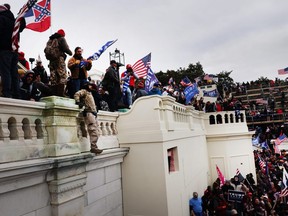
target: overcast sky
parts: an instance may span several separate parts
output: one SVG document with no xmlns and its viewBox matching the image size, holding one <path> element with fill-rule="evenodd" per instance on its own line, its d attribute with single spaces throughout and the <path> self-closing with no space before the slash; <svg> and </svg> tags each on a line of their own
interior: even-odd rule
<svg viewBox="0 0 288 216">
<path fill-rule="evenodd" d="M 132 64 L 151 52 L 151 67 L 154 72 L 187 68 L 190 63 L 195 64 L 200 61 L 205 73 L 216 74 L 222 71 L 233 71 L 231 75 L 235 82 L 249 81 L 254 80 L 262 76 L 272 79 L 278 78 L 285 79 L 284 75 L 278 76 L 278 69 L 288 68 L 288 27 L 287 16 L 288 0 L 282 0 L 216 0 L 119 0 L 51 0 L 52 26 L 47 32 L 39 33 L 25 29 L 21 35 L 20 50 L 25 52 L 27 58 L 40 56 L 44 60 L 44 48 L 49 36 L 61 28 L 66 31 L 66 39 L 72 51 L 77 46 L 81 46 L 84 50 L 83 56 L 86 58 L 94 53 L 104 44 L 110 40 L 118 39 L 98 60 L 93 62 L 93 68 L 103 71 L 109 66 L 109 52 L 113 52 L 117 47 L 125 56 L 125 64 Z M 11 10 L 16 14 L 27 0 L 6 0 L 11 6 Z"/>
</svg>

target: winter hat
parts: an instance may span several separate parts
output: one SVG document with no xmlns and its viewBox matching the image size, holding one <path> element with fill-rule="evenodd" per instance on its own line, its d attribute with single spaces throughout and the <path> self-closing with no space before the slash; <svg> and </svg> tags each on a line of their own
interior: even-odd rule
<svg viewBox="0 0 288 216">
<path fill-rule="evenodd" d="M 4 4 L 5 5 L 0 5 L 0 12 L 7 11 L 8 9 L 6 5 Z"/>
<path fill-rule="evenodd" d="M 18 53 L 20 57 L 24 57 L 25 55 L 25 53 L 21 51 Z"/>
<path fill-rule="evenodd" d="M 65 35 L 65 33 L 63 29 L 59 29 L 57 32 L 58 34 L 64 37 Z"/>
</svg>

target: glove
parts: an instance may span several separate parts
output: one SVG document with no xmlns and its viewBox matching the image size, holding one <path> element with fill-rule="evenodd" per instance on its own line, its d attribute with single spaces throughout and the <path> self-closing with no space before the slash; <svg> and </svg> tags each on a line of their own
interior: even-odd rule
<svg viewBox="0 0 288 216">
<path fill-rule="evenodd" d="M 83 108 L 84 104 L 83 102 L 76 102 L 76 103 L 79 107 L 81 110 Z"/>
<path fill-rule="evenodd" d="M 79 65 L 80 68 L 84 68 L 82 67 L 87 66 L 87 62 L 83 61 L 81 61 Z"/>
<path fill-rule="evenodd" d="M 97 112 L 92 112 L 92 113 L 96 118 L 97 116 Z"/>
<path fill-rule="evenodd" d="M 84 110 L 82 113 L 83 117 L 87 117 L 87 112 Z"/>
</svg>

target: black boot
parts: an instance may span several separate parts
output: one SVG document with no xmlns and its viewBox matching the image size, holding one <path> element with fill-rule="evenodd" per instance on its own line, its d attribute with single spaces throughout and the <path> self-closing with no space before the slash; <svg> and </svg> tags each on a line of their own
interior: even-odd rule
<svg viewBox="0 0 288 216">
<path fill-rule="evenodd" d="M 104 151 L 102 150 L 101 150 L 96 147 L 92 147 L 90 151 L 91 153 L 95 153 L 96 155 L 99 154 L 100 154 Z"/>
<path fill-rule="evenodd" d="M 57 90 L 57 94 L 56 95 L 60 97 L 65 97 L 64 91 L 65 89 L 65 84 L 58 84 L 57 87 L 58 85 Z"/>
<path fill-rule="evenodd" d="M 57 96 L 57 93 L 58 85 L 51 85 L 50 87 L 50 91 L 52 96 Z"/>
</svg>

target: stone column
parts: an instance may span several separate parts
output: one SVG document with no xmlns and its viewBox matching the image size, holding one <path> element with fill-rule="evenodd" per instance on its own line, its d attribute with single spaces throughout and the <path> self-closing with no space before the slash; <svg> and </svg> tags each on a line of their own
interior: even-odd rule
<svg viewBox="0 0 288 216">
<path fill-rule="evenodd" d="M 81 153 L 81 150 L 78 137 L 77 136 L 77 117 L 79 113 L 78 107 L 73 99 L 66 98 L 60 97 L 53 96 L 49 97 L 41 98 L 41 102 L 45 102 L 46 106 L 43 112 L 45 123 L 46 130 L 48 135 L 47 140 L 47 145 L 46 150 L 49 157 L 68 155 Z"/>
<path fill-rule="evenodd" d="M 50 200 L 52 215 L 50 216 L 61 216 L 65 215 L 74 216 L 84 216 L 84 207 L 85 203 L 84 196 L 84 190 L 83 188 L 87 181 L 86 168 L 87 163 L 93 158 L 93 154 L 89 153 L 77 155 L 57 158 L 55 159 L 54 164 L 56 169 L 52 170 L 47 177 L 48 186 L 51 198 Z"/>
</svg>

